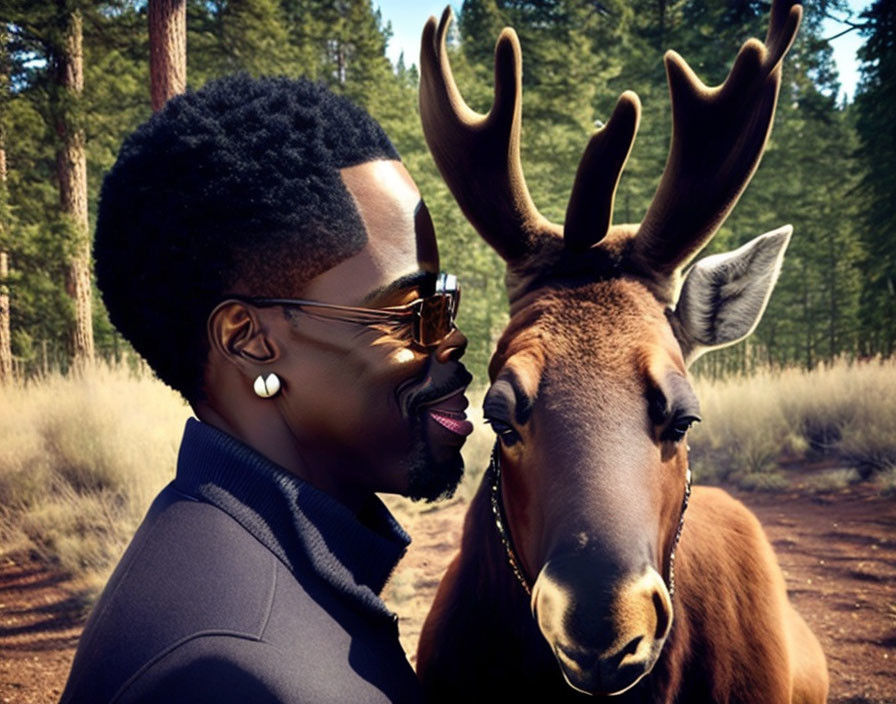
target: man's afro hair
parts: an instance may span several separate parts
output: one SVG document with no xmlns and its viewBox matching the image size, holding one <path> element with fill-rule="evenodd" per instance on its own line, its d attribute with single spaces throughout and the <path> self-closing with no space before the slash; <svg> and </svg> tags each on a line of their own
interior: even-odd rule
<svg viewBox="0 0 896 704">
<path fill-rule="evenodd" d="M 206 320 L 213 307 L 237 286 L 250 295 L 281 297 L 295 294 L 310 279 L 363 249 L 367 238 L 361 218 L 340 177 L 339 169 L 377 159 L 400 158 L 380 126 L 362 109 L 313 81 L 278 78 L 255 79 L 239 75 L 212 81 L 199 90 L 176 97 L 125 140 L 116 163 L 104 180 L 98 213 L 94 251 L 97 281 L 112 322 L 164 381 L 192 402 L 201 397 L 203 369 L 207 358 Z"/>
</svg>

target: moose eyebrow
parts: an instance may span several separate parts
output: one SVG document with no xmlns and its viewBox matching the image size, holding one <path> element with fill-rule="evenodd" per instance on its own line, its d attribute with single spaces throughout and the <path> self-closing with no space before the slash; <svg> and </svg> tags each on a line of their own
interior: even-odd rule
<svg viewBox="0 0 896 704">
<path fill-rule="evenodd" d="M 665 377 L 664 392 L 667 396 L 668 410 L 672 412 L 678 411 L 679 413 L 699 416 L 700 412 L 700 404 L 693 390 L 685 377 L 677 373 L 672 372 Z"/>
<path fill-rule="evenodd" d="M 653 382 L 647 392 L 648 411 L 653 422 L 659 424 L 675 416 L 689 416 L 700 417 L 700 406 L 697 398 L 686 378 L 679 373 L 671 372 Z"/>
<path fill-rule="evenodd" d="M 520 425 L 525 425 L 528 421 L 533 409 L 533 401 L 522 390 L 513 371 L 505 371 L 493 385 L 484 402 L 483 411 L 487 414 L 507 416 L 512 402 L 515 422 Z"/>
<path fill-rule="evenodd" d="M 421 270 L 401 277 L 387 284 L 376 288 L 364 296 L 362 303 L 367 303 L 408 289 L 419 288 L 425 291 L 434 289 L 437 276 L 435 273 Z"/>
</svg>

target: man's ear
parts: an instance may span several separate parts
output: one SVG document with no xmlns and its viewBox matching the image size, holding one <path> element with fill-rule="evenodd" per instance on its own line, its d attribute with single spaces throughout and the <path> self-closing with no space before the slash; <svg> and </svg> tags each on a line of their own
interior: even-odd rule
<svg viewBox="0 0 896 704">
<path fill-rule="evenodd" d="M 255 365 L 274 361 L 280 357 L 277 346 L 263 327 L 255 309 L 239 301 L 229 300 L 219 304 L 209 316 L 207 326 L 208 337 L 211 347 L 226 359 L 244 369 L 248 363 Z"/>
<path fill-rule="evenodd" d="M 681 345 L 686 364 L 690 364 L 705 352 L 735 343 L 752 333 L 761 318 L 777 279 L 785 251 L 790 239 L 792 227 L 788 225 L 758 237 L 734 251 L 710 256 L 698 261 L 686 274 L 677 305 L 672 317 L 673 327 Z"/>
</svg>

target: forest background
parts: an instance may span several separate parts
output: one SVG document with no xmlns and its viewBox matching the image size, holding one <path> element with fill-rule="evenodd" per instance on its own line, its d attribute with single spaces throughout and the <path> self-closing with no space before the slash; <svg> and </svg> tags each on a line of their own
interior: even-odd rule
<svg viewBox="0 0 896 704">
<path fill-rule="evenodd" d="M 764 232 L 789 222 L 795 227 L 783 272 L 762 323 L 749 341 L 700 360 L 697 373 L 714 375 L 799 365 L 807 370 L 833 360 L 892 356 L 896 342 L 896 201 L 892 196 L 896 155 L 896 1 L 876 0 L 859 16 L 851 16 L 843 0 L 806 3 L 803 26 L 785 63 L 781 93 L 771 140 L 754 180 L 706 253 L 731 249 Z M 27 0 L 0 0 L 0 297 L 0 374 L 26 378 L 69 368 L 81 358 L 138 364 L 136 357 L 110 323 L 90 280 L 89 245 L 99 189 L 124 137 L 150 116 L 147 5 L 137 0 L 31 2 Z M 524 56 L 523 163 L 535 203 L 551 219 L 561 223 L 579 158 L 590 134 L 607 119 L 618 95 L 627 88 L 638 92 L 644 108 L 640 131 L 616 196 L 616 221 L 637 222 L 642 218 L 662 173 L 670 140 L 670 107 L 662 60 L 664 50 L 675 47 L 709 86 L 722 82 L 741 43 L 749 36 L 764 37 L 770 3 L 757 0 L 465 0 L 450 36 L 453 65 L 461 90 L 473 108 L 487 112 L 492 97 L 492 47 L 501 27 L 512 25 L 520 36 Z M 436 225 L 444 268 L 459 273 L 466 291 L 459 322 L 471 340 L 467 360 L 482 381 L 494 337 L 506 319 L 502 264 L 463 218 L 436 171 L 423 140 L 417 104 L 417 69 L 406 56 L 393 65 L 385 55 L 391 29 L 370 0 L 190 0 L 187 4 L 187 83 L 195 90 L 214 77 L 237 71 L 312 77 L 361 103 L 383 124 L 424 195 Z M 822 21 L 831 16 L 845 19 L 842 30 L 861 32 L 860 82 L 852 102 L 838 99 L 839 82 Z M 74 215 L 70 185 L 73 149 L 82 148 L 86 156 L 87 224 Z M 73 91 L 71 68 L 73 17 L 82 37 L 83 87 Z"/>
</svg>

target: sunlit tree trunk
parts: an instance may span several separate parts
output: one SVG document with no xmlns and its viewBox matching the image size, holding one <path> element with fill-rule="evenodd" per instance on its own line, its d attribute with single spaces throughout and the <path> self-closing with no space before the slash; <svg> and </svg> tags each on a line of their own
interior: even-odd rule
<svg viewBox="0 0 896 704">
<path fill-rule="evenodd" d="M 8 289 L 6 282 L 9 275 L 9 264 L 8 253 L 0 248 L 0 383 L 8 382 L 12 377 L 13 372 L 12 365 L 10 317 L 10 302 Z M 0 128 L 0 192 L 0 202 L 6 202 L 6 164 L 4 136 L 2 128 Z M 0 218 L 0 238 L 4 234 L 8 225 L 3 218 Z M 0 215 L 5 215 L 5 208 L 0 211 Z"/>
<path fill-rule="evenodd" d="M 186 0 L 149 0 L 148 11 L 150 46 L 150 82 L 151 102 L 153 111 L 159 111 L 171 97 L 184 92 L 186 85 Z"/>
<path fill-rule="evenodd" d="M 70 228 L 72 239 L 66 278 L 66 290 L 74 301 L 75 319 L 72 337 L 72 349 L 73 363 L 76 368 L 82 368 L 92 363 L 94 356 L 94 343 L 92 325 L 90 255 L 88 216 L 85 135 L 81 113 L 80 100 L 83 89 L 82 21 L 80 11 L 71 9 L 63 0 L 59 3 L 60 15 L 60 29 L 53 57 L 56 94 L 55 109 L 55 124 L 59 140 L 57 159 L 57 174 L 59 185 L 61 213 Z"/>
<path fill-rule="evenodd" d="M 0 114 L 0 384 L 10 381 L 13 373 L 12 365 L 10 315 L 10 300 L 6 281 L 9 275 L 9 260 L 4 241 L 9 229 L 7 202 L 7 176 L 5 142 L 6 133 L 5 114 Z M 4 26 L 0 26 L 0 105 L 4 104 L 8 98 L 9 84 L 9 68 L 6 52 L 6 34 Z"/>
<path fill-rule="evenodd" d="M 5 281 L 9 274 L 8 255 L 6 251 L 0 251 L 0 384 L 11 381 L 13 373 L 11 348 L 10 305 L 8 290 Z"/>
</svg>

